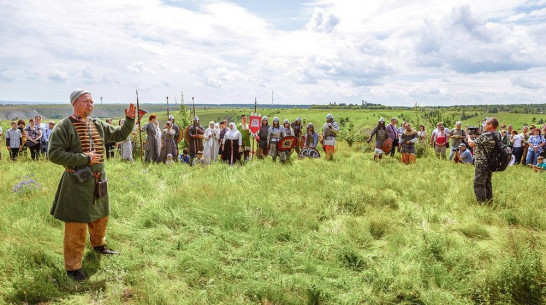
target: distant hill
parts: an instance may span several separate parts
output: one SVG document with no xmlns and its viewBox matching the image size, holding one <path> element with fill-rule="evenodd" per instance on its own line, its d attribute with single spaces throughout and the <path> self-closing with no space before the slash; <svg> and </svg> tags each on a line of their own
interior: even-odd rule
<svg viewBox="0 0 546 305">
<path fill-rule="evenodd" d="M 71 105 L 63 104 L 36 104 L 32 103 L 24 104 L 4 102 L 0 101 L 0 120 L 5 120 L 26 119 L 40 115 L 46 119 L 59 119 L 72 114 L 72 109 Z M 105 104 L 101 105 L 96 105 L 93 113 L 93 117 L 104 118 L 122 116 L 127 105 L 123 104 Z M 212 108 L 253 108 L 254 104 L 200 104 L 195 106 L 197 109 Z M 167 110 L 167 104 L 141 104 L 141 108 L 149 113 L 154 112 L 163 112 Z M 260 108 L 310 108 L 310 105 L 272 105 L 259 105 Z M 178 105 L 169 105 L 170 111 L 178 111 Z"/>
</svg>

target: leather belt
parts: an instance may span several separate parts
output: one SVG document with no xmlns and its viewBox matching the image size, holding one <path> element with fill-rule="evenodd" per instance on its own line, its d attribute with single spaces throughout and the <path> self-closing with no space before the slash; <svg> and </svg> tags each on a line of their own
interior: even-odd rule
<svg viewBox="0 0 546 305">
<path fill-rule="evenodd" d="M 76 171 L 76 170 L 68 168 L 65 168 L 65 171 L 71 173 L 75 173 Z M 95 178 L 99 178 L 100 176 L 100 172 L 96 173 L 94 172 L 92 173 Z"/>
</svg>

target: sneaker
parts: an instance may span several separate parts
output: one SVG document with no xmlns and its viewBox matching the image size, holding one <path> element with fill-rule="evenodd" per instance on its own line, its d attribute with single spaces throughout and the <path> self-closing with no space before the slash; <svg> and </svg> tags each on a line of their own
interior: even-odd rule
<svg viewBox="0 0 546 305">
<path fill-rule="evenodd" d="M 85 281 L 87 278 L 85 274 L 83 273 L 82 269 L 77 269 L 79 270 L 68 271 L 68 270 L 66 271 L 68 276 L 69 277 L 75 281 L 82 282 L 80 281 Z"/>
<path fill-rule="evenodd" d="M 120 253 L 117 251 L 115 251 L 108 249 L 109 248 L 105 245 L 100 246 L 94 247 L 94 250 L 98 253 L 104 255 L 117 255 Z"/>
</svg>

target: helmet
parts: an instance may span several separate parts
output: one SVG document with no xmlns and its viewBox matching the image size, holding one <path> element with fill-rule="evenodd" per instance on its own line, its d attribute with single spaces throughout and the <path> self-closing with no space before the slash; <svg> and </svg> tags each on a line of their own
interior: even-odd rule
<svg viewBox="0 0 546 305">
<path fill-rule="evenodd" d="M 268 121 L 268 117 L 267 116 L 263 116 L 262 119 L 262 121 Z"/>
<path fill-rule="evenodd" d="M 333 119 L 333 118 L 332 114 L 327 114 L 326 119 Z"/>
<path fill-rule="evenodd" d="M 296 122 L 301 122 L 301 117 L 298 117 L 296 120 Z"/>
<path fill-rule="evenodd" d="M 194 119 L 194 121 L 199 121 L 199 117 L 195 116 Z"/>
<path fill-rule="evenodd" d="M 285 119 L 283 123 L 284 124 L 288 124 L 286 123 L 290 124 L 290 121 L 287 119 Z"/>
<path fill-rule="evenodd" d="M 273 122 L 279 122 L 279 118 L 278 117 L 274 117 Z"/>
</svg>

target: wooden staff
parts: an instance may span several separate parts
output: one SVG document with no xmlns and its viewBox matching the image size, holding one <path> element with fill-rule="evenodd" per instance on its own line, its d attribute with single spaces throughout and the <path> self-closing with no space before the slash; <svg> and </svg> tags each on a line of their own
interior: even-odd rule
<svg viewBox="0 0 546 305">
<path fill-rule="evenodd" d="M 141 127 L 140 112 L 139 103 L 138 90 L 136 90 L 137 104 L 137 118 L 138 118 L 137 122 L 139 126 L 139 143 L 140 149 L 139 147 L 140 154 L 140 158 L 141 164 L 143 161 L 143 156 L 142 158 L 143 153 L 142 144 L 142 136 L 141 131 L 142 131 Z"/>
<path fill-rule="evenodd" d="M 169 120 L 169 107 L 168 96 L 166 96 L 167 108 L 167 120 Z"/>
</svg>

